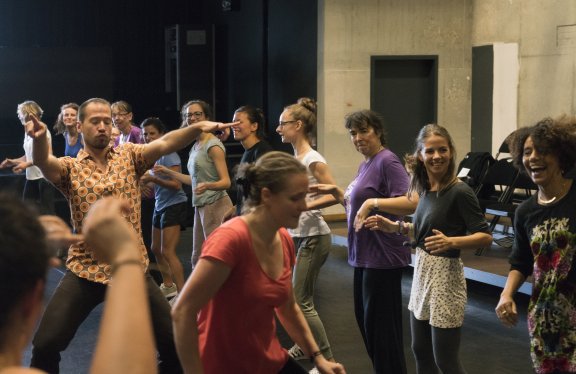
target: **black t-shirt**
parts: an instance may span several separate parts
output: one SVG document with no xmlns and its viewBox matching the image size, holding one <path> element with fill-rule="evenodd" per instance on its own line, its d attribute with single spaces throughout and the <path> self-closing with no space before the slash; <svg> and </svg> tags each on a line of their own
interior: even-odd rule
<svg viewBox="0 0 576 374">
<path fill-rule="evenodd" d="M 521 204 L 516 210 L 514 226 L 515 240 L 509 260 L 512 269 L 520 271 L 525 276 L 531 275 L 534 268 L 535 254 L 540 255 L 542 259 L 557 252 L 564 254 L 566 246 L 573 246 L 576 239 L 576 183 L 573 182 L 568 194 L 558 202 L 547 205 L 540 205 L 537 201 L 537 193 Z M 576 256 L 568 262 L 572 264 L 568 275 L 569 282 L 576 284 L 576 267 L 574 263 Z M 567 239 L 569 243 L 560 244 Z"/>
<path fill-rule="evenodd" d="M 270 144 L 264 140 L 260 140 L 260 141 L 244 152 L 241 159 L 240 164 L 241 165 L 245 163 L 253 163 L 260 157 L 264 154 L 268 152 L 273 150 Z M 241 214 L 243 202 L 243 190 L 242 185 L 237 183 L 236 186 L 236 213 L 239 217 Z"/>
<path fill-rule="evenodd" d="M 478 200 L 473 191 L 468 185 L 462 182 L 458 182 L 446 190 L 440 193 L 427 191 L 421 196 L 416 210 L 414 214 L 414 224 L 416 239 L 416 245 L 425 250 L 424 242 L 426 237 L 436 235 L 431 231 L 434 229 L 438 230 L 448 237 L 457 236 L 464 236 L 469 233 L 484 232 L 489 233 L 489 229 L 482 211 L 479 205 Z M 448 257 L 459 257 L 460 253 L 460 249 L 451 249 L 437 256 Z"/>
</svg>

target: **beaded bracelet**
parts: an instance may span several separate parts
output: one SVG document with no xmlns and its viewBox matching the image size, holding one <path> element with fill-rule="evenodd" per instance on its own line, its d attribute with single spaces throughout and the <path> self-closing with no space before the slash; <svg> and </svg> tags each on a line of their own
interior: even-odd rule
<svg viewBox="0 0 576 374">
<path fill-rule="evenodd" d="M 112 264 L 111 276 L 112 275 L 121 267 L 125 265 L 137 265 L 142 266 L 142 264 L 140 260 L 136 259 L 128 259 Z"/>
</svg>

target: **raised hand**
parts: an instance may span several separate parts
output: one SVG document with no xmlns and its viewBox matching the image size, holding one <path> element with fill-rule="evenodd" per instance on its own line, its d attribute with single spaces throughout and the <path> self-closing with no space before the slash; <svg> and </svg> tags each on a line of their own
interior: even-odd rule
<svg viewBox="0 0 576 374">
<path fill-rule="evenodd" d="M 42 122 L 33 114 L 29 114 L 26 118 L 26 122 L 25 126 L 27 135 L 33 138 L 38 138 L 45 135 L 47 130 L 47 125 Z"/>
</svg>

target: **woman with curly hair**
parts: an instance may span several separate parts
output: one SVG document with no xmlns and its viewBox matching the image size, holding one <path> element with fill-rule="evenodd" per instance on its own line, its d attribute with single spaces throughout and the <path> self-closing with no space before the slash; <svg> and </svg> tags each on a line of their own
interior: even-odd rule
<svg viewBox="0 0 576 374">
<path fill-rule="evenodd" d="M 517 209 L 514 225 L 515 240 L 509 261 L 511 266 L 507 281 L 496 309 L 497 316 L 505 326 L 514 326 L 519 318 L 513 296 L 528 276 L 533 275 L 533 290 L 528 309 L 528 325 L 533 365 L 537 373 L 576 373 L 576 325 L 573 320 L 576 313 L 576 267 L 574 263 L 576 244 L 576 187 L 567 173 L 573 169 L 576 161 L 576 117 L 565 116 L 556 119 L 546 118 L 531 127 L 518 129 L 512 140 L 511 152 L 516 166 L 526 173 L 538 187 L 538 192 L 520 205 Z"/>
</svg>

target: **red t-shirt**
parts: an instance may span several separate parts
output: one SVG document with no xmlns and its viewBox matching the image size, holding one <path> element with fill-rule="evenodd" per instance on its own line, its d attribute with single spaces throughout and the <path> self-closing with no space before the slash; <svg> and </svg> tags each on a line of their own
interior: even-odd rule
<svg viewBox="0 0 576 374">
<path fill-rule="evenodd" d="M 224 224 L 212 233 L 203 246 L 201 258 L 215 259 L 224 263 L 232 269 L 229 277 L 209 303 L 200 312 L 198 317 L 199 335 L 199 349 L 205 372 L 209 374 L 234 373 L 267 374 L 279 372 L 286 363 L 288 358 L 287 352 L 281 346 L 276 334 L 275 308 L 285 303 L 292 292 L 292 270 L 295 260 L 295 250 L 293 242 L 287 231 L 283 228 L 279 230 L 284 254 L 284 269 L 279 279 L 271 279 L 261 268 L 253 249 L 251 236 L 247 225 L 240 216 Z"/>
</svg>

